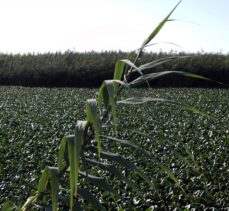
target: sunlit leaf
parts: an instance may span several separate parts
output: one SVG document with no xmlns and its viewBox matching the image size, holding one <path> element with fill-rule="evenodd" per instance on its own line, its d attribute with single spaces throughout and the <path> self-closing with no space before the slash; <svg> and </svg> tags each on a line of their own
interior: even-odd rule
<svg viewBox="0 0 229 211">
<path fill-rule="evenodd" d="M 121 80 L 121 79 L 123 75 L 125 64 L 123 61 L 119 60 L 116 62 L 116 63 L 113 79 L 116 80 Z M 114 85 L 115 92 L 117 95 L 119 85 L 117 83 L 115 84 Z"/>
<path fill-rule="evenodd" d="M 137 56 L 135 60 L 136 62 L 137 60 L 141 54 L 145 46 L 158 34 L 165 24 L 169 19 L 169 18 L 172 14 L 174 11 L 178 6 L 181 2 L 182 0 L 178 2 L 178 3 L 172 10 L 158 25 L 151 33 L 144 41 L 142 44 Z"/>
<path fill-rule="evenodd" d="M 106 80 L 105 83 L 109 97 L 110 105 L 111 103 L 112 115 L 113 119 L 112 123 L 113 121 L 113 127 L 116 135 L 117 133 L 117 115 L 116 106 L 115 97 L 114 84 L 113 86 L 114 82 L 111 80 Z"/>
<path fill-rule="evenodd" d="M 52 209 L 53 211 L 57 211 L 58 207 L 58 199 L 59 183 L 59 177 L 58 175 L 59 169 L 55 167 L 48 167 L 50 180 L 51 188 L 52 205 Z"/>
<path fill-rule="evenodd" d="M 61 141 L 61 143 L 58 155 L 58 167 L 60 172 L 64 170 L 68 165 L 68 160 L 67 153 L 68 155 L 67 139 L 65 136 Z"/>
<path fill-rule="evenodd" d="M 110 104 L 109 101 L 109 97 L 108 90 L 107 90 L 105 82 L 104 81 L 99 89 L 98 100 L 98 105 L 100 110 L 102 108 L 102 104 L 104 103 L 105 109 L 108 110 Z"/>
<path fill-rule="evenodd" d="M 75 196 L 77 192 L 78 180 L 78 176 L 80 167 L 79 164 L 80 160 L 81 150 L 84 140 L 84 136 L 86 128 L 87 122 L 85 121 L 78 121 L 76 127 L 75 137 L 74 142 L 74 155 L 75 175 Z"/>
<path fill-rule="evenodd" d="M 97 143 L 98 151 L 98 155 L 100 159 L 101 142 L 100 138 L 101 128 L 101 122 L 99 116 L 98 118 L 97 109 L 97 103 L 95 99 L 90 99 L 88 100 L 87 101 L 86 107 L 87 117 L 87 121 L 91 123 L 93 125 L 95 132 L 95 136 Z"/>
<path fill-rule="evenodd" d="M 38 193 L 41 193 L 45 191 L 48 183 L 49 181 L 49 171 L 47 166 L 42 172 L 41 179 L 40 177 L 38 188 Z"/>
</svg>

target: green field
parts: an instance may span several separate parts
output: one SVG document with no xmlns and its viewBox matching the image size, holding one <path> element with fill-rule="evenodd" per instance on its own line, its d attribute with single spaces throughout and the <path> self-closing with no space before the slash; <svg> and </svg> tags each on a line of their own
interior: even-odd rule
<svg viewBox="0 0 229 211">
<path fill-rule="evenodd" d="M 119 138 L 128 140 L 142 147 L 150 153 L 151 157 L 107 141 L 102 141 L 102 148 L 118 152 L 131 160 L 148 175 L 151 180 L 155 182 L 159 195 L 148 187 L 142 180 L 131 173 L 123 171 L 125 175 L 137 182 L 138 191 L 121 191 L 127 187 L 117 182 L 115 178 L 102 174 L 123 196 L 122 200 L 114 200 L 106 194 L 100 194 L 99 190 L 93 190 L 97 196 L 101 195 L 104 204 L 110 208 L 120 207 L 132 209 L 161 208 L 164 204 L 168 209 L 177 208 L 196 208 L 201 209 L 213 207 L 218 208 L 224 208 L 229 207 L 229 159 L 228 155 L 229 151 L 229 111 L 228 106 L 229 92 L 225 89 L 167 89 L 139 89 L 124 92 L 122 96 L 146 96 L 164 98 L 178 101 L 193 106 L 215 118 L 210 118 L 194 113 L 173 105 L 158 103 L 150 103 L 135 106 L 119 105 L 118 115 L 119 119 Z M 64 135 L 74 133 L 76 120 L 85 119 L 85 100 L 94 97 L 97 93 L 98 89 L 77 89 L 65 88 L 61 89 L 10 87 L 0 87 L 0 107 L 1 111 L 0 124 L 0 205 L 8 198 L 18 204 L 25 201 L 28 196 L 35 191 L 43 168 L 47 165 L 53 166 L 57 163 L 57 154 L 61 139 Z M 167 172 L 155 163 L 154 158 L 167 166 Z M 174 175 L 179 183 L 175 184 L 169 173 Z M 62 195 L 67 194 L 62 190 Z"/>
</svg>

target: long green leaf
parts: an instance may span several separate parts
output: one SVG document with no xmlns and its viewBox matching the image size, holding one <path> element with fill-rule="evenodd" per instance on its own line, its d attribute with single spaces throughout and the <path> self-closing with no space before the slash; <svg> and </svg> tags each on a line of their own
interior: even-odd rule
<svg viewBox="0 0 229 211">
<path fill-rule="evenodd" d="M 38 194 L 39 194 L 45 191 L 47 187 L 47 185 L 49 181 L 49 173 L 47 165 L 44 170 L 42 172 L 41 179 L 40 177 L 38 188 Z"/>
<path fill-rule="evenodd" d="M 116 62 L 116 63 L 113 79 L 116 80 L 121 80 L 121 78 L 122 78 L 125 65 L 125 63 L 123 61 L 119 60 Z M 115 93 L 117 94 L 118 89 L 119 85 L 118 84 L 114 84 Z"/>
<path fill-rule="evenodd" d="M 102 135 L 101 136 L 101 137 L 111 140 L 112 140 L 121 144 L 134 148 L 136 150 L 143 152 L 148 155 L 150 154 L 145 150 L 133 143 L 127 140 L 120 139 L 113 137 Z"/>
<path fill-rule="evenodd" d="M 84 135 L 86 131 L 85 131 L 86 129 L 87 121 L 78 121 L 77 123 L 75 135 L 74 146 L 74 157 L 75 173 L 74 172 L 75 178 L 75 195 L 77 194 L 78 180 L 79 168 L 80 170 L 79 165 L 81 150 L 84 140 Z"/>
<path fill-rule="evenodd" d="M 207 114 L 208 113 L 203 112 L 192 106 L 191 106 L 181 103 L 171 100 L 164 99 L 160 98 L 142 97 L 130 97 L 132 98 L 127 98 L 127 99 L 116 102 L 119 104 L 128 104 L 133 105 L 142 104 L 150 102 L 156 102 L 167 103 L 175 105 L 183 109 L 191 111 L 193 113 L 200 114 L 209 118 L 214 119 L 216 118 L 212 116 Z"/>
<path fill-rule="evenodd" d="M 110 104 L 109 101 L 109 96 L 106 86 L 105 82 L 103 82 L 103 83 L 99 89 L 98 100 L 98 104 L 100 111 L 102 108 L 102 103 L 104 103 L 104 106 L 107 111 L 108 109 Z"/>
<path fill-rule="evenodd" d="M 121 164 L 126 168 L 132 170 L 137 173 L 137 175 L 143 179 L 150 187 L 156 190 L 156 188 L 155 184 L 151 182 L 149 178 L 139 169 L 131 162 L 128 160 L 124 158 L 120 155 L 118 154 L 105 151 L 101 151 L 101 158 L 102 158 L 117 162 Z M 96 149 L 97 148 L 91 147 L 91 148 L 94 152 Z"/>
<path fill-rule="evenodd" d="M 69 166 L 68 161 L 68 157 L 66 156 L 68 152 L 66 151 L 68 151 L 67 144 L 67 139 L 65 136 L 61 141 L 61 143 L 58 155 L 58 167 L 60 172 L 66 168 L 67 168 L 68 164 Z"/>
<path fill-rule="evenodd" d="M 105 179 L 101 177 L 97 177 L 86 173 L 87 172 L 83 172 L 79 171 L 80 175 L 84 177 L 87 181 L 100 188 L 104 190 L 105 191 L 109 192 L 114 195 L 118 197 L 120 197 L 117 192 L 118 191 L 116 191 L 107 183 Z"/>
<path fill-rule="evenodd" d="M 145 45 L 144 49 L 145 48 L 148 47 L 155 45 L 164 44 L 168 44 L 173 45 L 182 49 L 183 49 L 183 47 L 175 43 L 171 42 L 156 42 L 158 43 L 153 43 Z M 133 50 L 133 52 L 135 52 L 141 50 L 141 48 L 140 48 Z M 174 19 L 172 19 L 172 20 L 176 21 Z M 170 21 L 171 19 L 167 20 Z"/>
<path fill-rule="evenodd" d="M 97 209 L 102 211 L 106 211 L 106 208 L 102 205 L 101 204 L 98 199 L 91 194 L 87 189 L 79 188 L 78 187 L 78 191 L 80 195 L 83 199 L 87 201 L 91 204 Z"/>
<path fill-rule="evenodd" d="M 160 98 L 144 97 L 130 97 L 132 98 L 127 98 L 127 99 L 116 102 L 119 104 L 129 104 L 133 105 L 138 104 L 143 104 L 149 102 L 160 102 L 167 103 L 178 104 L 174 101 L 168 100 Z"/>
<path fill-rule="evenodd" d="M 138 189 L 137 188 L 134 183 L 121 173 L 114 165 L 106 163 L 104 163 L 97 161 L 86 158 L 84 159 L 86 163 L 92 166 L 97 166 L 101 169 L 106 171 L 120 179 L 120 180 L 125 182 L 127 184 L 134 189 Z"/>
<path fill-rule="evenodd" d="M 86 107 L 87 117 L 87 121 L 91 123 L 93 125 L 95 132 L 95 137 L 97 142 L 98 152 L 99 160 L 100 158 L 101 142 L 100 138 L 101 130 L 101 122 L 99 116 L 98 118 L 97 109 L 97 103 L 95 99 L 88 99 L 87 102 Z"/>
<path fill-rule="evenodd" d="M 67 136 L 66 139 L 67 139 L 68 147 L 68 151 L 70 171 L 70 209 L 72 210 L 74 202 L 74 190 L 76 182 L 76 174 L 75 176 L 76 171 L 76 167 L 74 157 L 74 144 L 75 136 Z"/>
<path fill-rule="evenodd" d="M 58 200 L 59 184 L 59 177 L 58 175 L 59 169 L 55 167 L 48 167 L 50 180 L 51 188 L 52 204 L 52 209 L 53 211 L 57 211 L 58 207 Z"/>
<path fill-rule="evenodd" d="M 113 126 L 115 134 L 117 135 L 117 115 L 116 106 L 115 97 L 114 84 L 113 80 L 105 80 L 105 83 L 109 97 L 109 99 L 112 111 L 113 122 Z"/>
<path fill-rule="evenodd" d="M 151 33 L 144 41 L 141 46 L 137 56 L 134 63 L 136 63 L 136 62 L 140 56 L 145 46 L 158 34 L 165 24 L 169 19 L 169 18 L 172 14 L 174 11 L 178 6 L 181 2 L 183 0 L 180 0 L 177 4 L 172 10 L 158 25 Z"/>
<path fill-rule="evenodd" d="M 141 49 L 143 49 L 154 37 L 158 34 L 165 24 L 169 19 L 169 18 L 172 14 L 174 11 L 178 6 L 181 2 L 182 0 L 177 3 L 177 4 L 172 10 L 159 24 L 153 31 L 145 40 L 142 44 Z"/>
<path fill-rule="evenodd" d="M 218 83 L 222 85 L 222 83 L 217 81 L 215 81 L 206 77 L 198 75 L 198 74 L 186 72 L 180 71 L 162 71 L 164 72 L 159 72 L 146 74 L 143 76 L 141 76 L 129 83 L 129 86 L 132 87 L 136 87 L 140 85 L 145 83 L 146 79 L 147 81 L 151 81 L 164 76 L 167 75 L 172 74 L 176 74 L 188 77 L 200 79 L 214 82 Z"/>
<path fill-rule="evenodd" d="M 121 85 L 125 87 L 128 87 L 128 84 L 120 80 L 115 80 L 110 80 L 104 81 L 100 88 L 99 87 L 98 102 L 98 106 L 101 111 L 103 103 L 106 110 L 107 112 L 110 108 L 111 104 L 110 98 L 110 94 L 113 94 L 112 95 L 114 99 L 118 96 L 115 95 L 117 94 L 115 90 L 115 85 Z M 111 92 L 113 93 L 109 93 L 108 90 L 108 89 L 107 84 L 113 84 L 113 88 L 112 87 L 110 88 L 114 90 Z"/>
<path fill-rule="evenodd" d="M 163 58 L 158 59 L 142 65 L 140 66 L 139 67 L 140 70 L 143 71 L 148 69 L 152 69 L 153 68 L 161 65 L 165 63 L 167 63 L 173 61 L 177 59 L 189 58 L 191 56 L 183 56 L 177 55 L 179 56 L 175 56 Z"/>
</svg>

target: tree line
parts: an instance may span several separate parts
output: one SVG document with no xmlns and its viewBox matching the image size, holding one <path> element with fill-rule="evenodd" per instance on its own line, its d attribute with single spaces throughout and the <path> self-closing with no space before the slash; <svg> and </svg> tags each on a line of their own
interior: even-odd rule
<svg viewBox="0 0 229 211">
<path fill-rule="evenodd" d="M 41 87 L 98 87 L 103 80 L 111 78 L 113 74 L 115 63 L 118 59 L 125 58 L 132 60 L 137 54 L 119 51 L 89 52 L 80 53 L 78 52 L 67 51 L 63 53 L 59 52 L 54 53 L 36 54 L 0 54 L 0 85 L 15 85 Z M 137 61 L 136 65 L 140 65 L 157 59 L 169 57 L 179 57 L 169 62 L 165 63 L 159 66 L 155 67 L 155 71 L 185 71 L 199 74 L 217 81 L 223 82 L 225 84 L 229 84 L 229 55 L 206 53 L 200 53 L 192 54 L 171 52 L 167 53 L 162 52 L 156 53 L 151 52 L 149 53 L 144 52 L 141 60 Z M 178 75 L 169 75 L 151 82 L 151 86 L 156 87 L 207 87 L 218 86 L 217 83 L 209 81 L 204 81 L 190 78 L 186 78 Z M 189 56 L 186 58 L 182 57 L 184 56 Z"/>
</svg>

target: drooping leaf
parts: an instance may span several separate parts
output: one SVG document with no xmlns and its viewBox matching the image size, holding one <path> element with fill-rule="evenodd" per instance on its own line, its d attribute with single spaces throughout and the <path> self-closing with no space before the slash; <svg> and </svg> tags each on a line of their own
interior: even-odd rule
<svg viewBox="0 0 229 211">
<path fill-rule="evenodd" d="M 117 128 L 115 122 L 116 124 L 116 97 L 117 97 L 115 93 L 114 85 L 116 84 L 120 84 L 124 86 L 128 86 L 129 85 L 123 82 L 124 81 L 116 80 L 105 80 L 99 90 L 98 101 L 98 106 L 101 111 L 102 107 L 103 102 L 105 107 L 105 108 L 108 113 L 109 111 L 110 107 L 112 111 L 113 123 L 114 130 L 117 132 L 116 130 Z"/>
<path fill-rule="evenodd" d="M 129 60 L 127 59 L 123 59 L 125 60 L 121 60 L 122 62 L 130 66 L 133 70 L 137 71 L 140 75 L 144 75 L 143 74 L 139 68 L 133 63 Z"/>
<path fill-rule="evenodd" d="M 181 75 L 185 75 L 184 76 L 193 78 L 205 80 L 210 81 L 221 85 L 225 85 L 224 84 L 220 82 L 206 77 L 196 74 L 188 72 L 184 72 L 182 73 L 181 74 Z"/>
<path fill-rule="evenodd" d="M 74 144 L 75 136 L 67 136 L 66 139 L 67 139 L 68 149 L 69 162 L 70 172 L 70 209 L 74 208 L 73 207 L 74 197 L 74 192 L 76 181 L 76 177 L 75 172 L 76 174 L 76 168 L 74 156 Z"/>
<path fill-rule="evenodd" d="M 111 140 L 112 140 L 121 144 L 134 148 L 134 149 L 142 152 L 148 155 L 149 153 L 145 150 L 141 148 L 135 144 L 127 140 L 120 139 L 113 137 L 102 135 L 101 136 L 101 137 Z"/>
<path fill-rule="evenodd" d="M 98 105 L 100 110 L 102 107 L 103 102 L 104 104 L 104 106 L 107 111 L 108 109 L 110 104 L 109 101 L 109 96 L 106 86 L 105 82 L 103 82 L 103 83 L 99 89 L 98 100 Z"/>
<path fill-rule="evenodd" d="M 115 97 L 114 84 L 113 80 L 105 80 L 105 83 L 109 97 L 109 101 L 111 106 L 112 114 L 112 119 L 113 117 L 112 121 L 115 134 L 117 135 L 117 115 L 116 106 Z"/>
<path fill-rule="evenodd" d="M 45 191 L 48 183 L 49 181 L 49 173 L 47 165 L 44 170 L 42 172 L 41 179 L 40 177 L 38 188 L 38 194 L 39 194 Z"/>
<path fill-rule="evenodd" d="M 154 183 L 150 181 L 150 179 L 138 168 L 130 161 L 124 158 L 120 155 L 116 153 L 113 153 L 105 151 L 101 151 L 101 158 L 102 158 L 117 162 L 123 165 L 125 168 L 133 171 L 146 182 L 149 186 L 155 190 L 156 190 L 156 187 Z M 97 149 L 95 147 L 91 147 L 91 150 L 94 151 Z"/>
<path fill-rule="evenodd" d="M 121 80 L 121 79 L 123 75 L 125 64 L 127 64 L 129 66 L 135 71 L 139 72 L 140 75 L 144 75 L 143 74 L 139 68 L 133 63 L 130 60 L 126 59 L 121 59 L 123 60 L 118 60 L 116 63 L 114 74 L 113 81 L 117 81 L 116 82 L 120 81 L 119 83 L 114 83 L 114 86 L 115 94 L 117 94 L 119 85 L 121 81 L 123 83 L 125 84 L 121 84 L 124 85 L 126 84 L 123 82 Z"/>
<path fill-rule="evenodd" d="M 148 47 L 155 45 L 164 44 L 168 44 L 173 45 L 182 49 L 183 49 L 183 47 L 175 43 L 171 42 L 156 42 L 158 43 L 153 43 L 145 45 L 144 49 L 145 48 Z M 140 48 L 133 50 L 133 52 L 135 52 L 141 50 L 141 48 Z M 168 21 L 171 20 L 170 18 Z"/>
<path fill-rule="evenodd" d="M 119 101 L 116 103 L 123 104 L 129 104 L 133 105 L 142 104 L 149 102 L 160 102 L 167 103 L 178 104 L 174 101 L 168 100 L 160 98 L 143 97 L 130 97 L 132 98 L 128 98 L 124 100 Z"/>
<path fill-rule="evenodd" d="M 121 173 L 114 165 L 106 163 L 104 163 L 97 161 L 86 158 L 84 159 L 86 162 L 86 163 L 92 166 L 97 166 L 101 169 L 106 171 L 120 179 L 120 181 L 124 181 L 126 183 L 131 187 L 135 189 L 137 189 L 137 188 L 134 183 Z"/>
<path fill-rule="evenodd" d="M 101 130 L 101 122 L 99 116 L 98 118 L 97 109 L 97 103 L 95 99 L 91 99 L 87 100 L 86 108 L 87 114 L 87 121 L 91 123 L 93 125 L 95 132 L 95 137 L 97 142 L 98 152 L 99 160 L 100 158 L 101 142 L 100 138 Z"/>
<path fill-rule="evenodd" d="M 75 136 L 74 145 L 74 156 L 75 174 L 75 196 L 77 192 L 78 180 L 79 169 L 80 169 L 79 165 L 81 150 L 84 140 L 84 135 L 86 131 L 87 121 L 77 121 Z"/>
<path fill-rule="evenodd" d="M 130 75 L 132 71 L 136 71 L 137 72 L 142 76 L 144 75 L 140 69 L 133 63 L 129 60 L 125 59 L 126 60 L 121 60 L 122 62 L 130 66 L 131 67 L 130 71 L 127 75 L 127 77 L 129 73 Z M 150 87 L 150 86 L 147 80 L 144 81 L 147 83 L 148 87 Z"/>
<path fill-rule="evenodd" d="M 91 194 L 87 189 L 79 188 L 78 187 L 78 191 L 80 195 L 83 199 L 87 201 L 91 204 L 97 209 L 102 211 L 106 211 L 106 208 L 100 203 L 98 199 Z"/>
<path fill-rule="evenodd" d="M 200 114 L 209 118 L 214 119 L 214 117 L 206 113 L 199 110 L 193 106 L 186 105 L 186 104 L 171 100 L 169 100 L 161 98 L 142 97 L 141 97 L 130 97 L 132 98 L 127 98 L 127 99 L 116 102 L 119 104 L 126 104 L 135 105 L 142 104 L 150 102 L 154 102 L 167 103 L 172 104 L 184 109 L 192 112 L 193 113 Z"/>
<path fill-rule="evenodd" d="M 70 170 L 70 208 L 72 211 L 74 204 L 74 197 L 76 197 L 77 193 L 78 183 L 79 165 L 81 149 L 84 141 L 84 135 L 86 130 L 87 122 L 88 121 L 77 121 L 77 123 L 74 136 L 67 136 L 66 138 L 68 146 L 68 155 Z"/>
<path fill-rule="evenodd" d="M 163 64 L 166 63 L 173 61 L 177 59 L 181 59 L 191 57 L 189 56 L 183 56 L 177 55 L 179 56 L 174 56 L 163 58 L 158 59 L 142 65 L 138 67 L 140 68 L 139 69 L 142 71 L 146 71 L 145 70 L 154 68 Z"/>
<path fill-rule="evenodd" d="M 68 152 L 67 143 L 67 139 L 65 136 L 61 141 L 61 143 L 58 155 L 58 167 L 60 172 L 67 168 L 68 164 L 69 166 L 68 162 L 68 158 L 67 156 Z"/>
<path fill-rule="evenodd" d="M 94 185 L 104 190 L 105 191 L 109 192 L 114 195 L 118 197 L 119 197 L 118 193 L 107 183 L 105 179 L 101 177 L 97 177 L 86 173 L 87 172 L 83 172 L 79 171 L 80 175 L 84 177 L 87 181 L 92 183 Z"/>
<path fill-rule="evenodd" d="M 140 85 L 145 83 L 146 79 L 147 81 L 151 81 L 164 76 L 167 75 L 172 74 L 176 74 L 188 77 L 199 79 L 215 82 L 221 84 L 223 84 L 217 81 L 215 81 L 213 80 L 203 76 L 197 75 L 199 74 L 192 73 L 181 71 L 163 71 L 161 72 L 151 73 L 143 75 L 132 81 L 129 84 L 130 87 L 136 87 Z"/>
<path fill-rule="evenodd" d="M 211 119 L 215 119 L 215 117 L 206 113 L 207 112 L 203 112 L 199 110 L 193 106 L 191 106 L 184 104 L 175 104 L 178 106 L 186 110 L 188 110 L 192 112 L 193 113 L 199 114 L 203 116 L 205 116 Z"/>
<path fill-rule="evenodd" d="M 57 211 L 58 207 L 58 200 L 59 184 L 59 177 L 58 175 L 59 169 L 55 167 L 48 167 L 49 175 L 50 179 L 51 189 L 52 205 L 52 209 L 53 211 Z"/>
<path fill-rule="evenodd" d="M 120 60 L 119 59 L 116 63 L 115 68 L 113 79 L 116 80 L 121 80 L 121 78 L 122 78 L 125 65 L 125 63 Z M 117 95 L 119 85 L 117 84 L 114 85 L 115 92 Z"/>
</svg>

